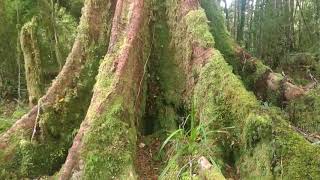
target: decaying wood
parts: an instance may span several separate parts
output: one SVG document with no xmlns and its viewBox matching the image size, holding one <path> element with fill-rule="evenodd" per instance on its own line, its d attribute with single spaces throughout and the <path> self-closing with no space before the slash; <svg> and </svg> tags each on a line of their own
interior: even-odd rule
<svg viewBox="0 0 320 180">
<path fill-rule="evenodd" d="M 253 82 L 256 95 L 263 100 L 268 100 L 266 93 L 266 91 L 270 90 L 276 93 L 280 91 L 279 96 L 283 102 L 287 102 L 302 96 L 307 93 L 311 90 L 315 88 L 318 82 L 311 82 L 305 86 L 300 86 L 296 84 L 288 77 L 278 73 L 274 72 L 268 67 L 266 65 L 266 71 L 261 74 L 258 74 L 259 77 L 256 82 Z M 240 47 L 234 43 L 235 49 L 235 53 L 243 68 L 243 70 L 245 66 L 250 66 L 251 69 L 256 69 L 256 61 L 259 61 L 250 54 Z M 245 72 L 248 77 L 251 70 Z M 255 70 L 253 70 L 252 73 L 255 73 Z"/>
</svg>

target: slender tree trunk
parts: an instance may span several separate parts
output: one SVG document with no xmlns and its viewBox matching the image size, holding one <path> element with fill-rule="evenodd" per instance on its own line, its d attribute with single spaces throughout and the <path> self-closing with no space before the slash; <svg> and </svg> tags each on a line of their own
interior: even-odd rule
<svg viewBox="0 0 320 180">
<path fill-rule="evenodd" d="M 238 18 L 239 20 L 238 15 L 238 4 L 239 0 L 235 0 L 234 3 L 234 19 L 233 30 L 233 34 L 235 35 L 233 35 L 236 40 L 237 36 L 237 32 L 238 28 L 237 29 L 238 25 Z"/>
<path fill-rule="evenodd" d="M 24 57 L 27 87 L 28 91 L 29 101 L 29 106 L 32 107 L 37 104 L 39 99 L 43 94 L 43 75 L 41 61 L 40 56 L 40 52 L 37 37 L 37 29 L 38 27 L 36 18 L 33 18 L 30 22 L 26 24 L 22 27 L 20 40 L 23 53 Z"/>
<path fill-rule="evenodd" d="M 245 16 L 246 8 L 246 0 L 240 0 L 240 16 L 239 21 L 240 19 L 240 24 L 238 26 L 237 36 L 237 40 L 241 45 L 244 37 L 244 30 L 245 24 L 246 14 Z"/>
<path fill-rule="evenodd" d="M 51 0 L 51 18 L 50 18 L 51 20 L 54 37 L 55 43 L 55 53 L 57 61 L 59 65 L 60 71 L 62 68 L 64 63 L 64 59 L 63 61 L 60 48 L 59 38 L 58 37 L 56 23 L 56 10 L 54 0 Z"/>
<path fill-rule="evenodd" d="M 229 14 L 228 5 L 226 0 L 223 0 L 224 4 L 224 11 L 226 18 L 226 22 L 228 31 L 230 31 L 230 25 Z"/>
<path fill-rule="evenodd" d="M 18 101 L 22 100 L 21 99 L 21 75 L 22 71 L 21 64 L 21 51 L 20 34 L 20 27 L 21 29 L 20 20 L 20 8 L 16 0 L 15 2 L 16 6 L 17 25 L 17 33 L 18 31 L 17 39 L 17 43 L 16 47 L 17 52 L 16 57 L 17 55 L 18 72 L 18 85 L 17 89 L 18 95 Z"/>
</svg>

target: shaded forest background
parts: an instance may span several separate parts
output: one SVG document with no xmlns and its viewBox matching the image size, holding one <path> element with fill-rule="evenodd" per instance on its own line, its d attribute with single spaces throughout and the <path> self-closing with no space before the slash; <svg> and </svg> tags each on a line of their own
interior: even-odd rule
<svg viewBox="0 0 320 180">
<path fill-rule="evenodd" d="M 235 0 L 229 6 L 225 6 L 226 0 L 220 0 L 220 4 L 224 7 L 224 12 L 226 20 L 226 25 L 232 36 L 240 45 L 257 57 L 261 59 L 274 70 L 290 74 L 291 77 L 295 77 L 299 83 L 306 83 L 302 77 L 308 77 L 310 72 L 318 74 L 319 70 L 319 66 L 317 62 L 319 62 L 320 46 L 320 2 L 316 0 Z"/>
</svg>

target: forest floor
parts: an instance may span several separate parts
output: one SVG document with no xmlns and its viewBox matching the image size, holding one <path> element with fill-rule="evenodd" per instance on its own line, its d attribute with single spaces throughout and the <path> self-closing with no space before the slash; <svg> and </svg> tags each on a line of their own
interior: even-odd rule
<svg viewBox="0 0 320 180">
<path fill-rule="evenodd" d="M 136 158 L 135 162 L 136 170 L 141 180 L 157 180 L 160 170 L 162 162 L 161 162 L 159 154 L 161 143 L 160 139 L 156 137 L 152 137 L 152 135 L 148 136 L 142 136 L 138 138 L 137 145 L 137 151 Z"/>
<path fill-rule="evenodd" d="M 0 133 L 4 132 L 5 131 L 11 127 L 15 122 L 16 120 L 20 118 L 25 114 L 27 113 L 29 109 L 27 105 L 22 103 L 18 103 L 15 101 L 8 101 L 10 100 L 6 101 L 0 102 L 0 122 L 1 120 L 0 127 Z"/>
</svg>

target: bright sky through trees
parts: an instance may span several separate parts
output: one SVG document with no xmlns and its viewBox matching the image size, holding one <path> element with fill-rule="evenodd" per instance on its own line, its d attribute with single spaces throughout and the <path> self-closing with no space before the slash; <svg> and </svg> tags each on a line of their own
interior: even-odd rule
<svg viewBox="0 0 320 180">
<path fill-rule="evenodd" d="M 231 3 L 235 0 L 226 0 L 228 8 L 229 6 L 230 8 Z M 221 5 L 224 6 L 224 2 L 222 1 L 221 0 Z"/>
</svg>

